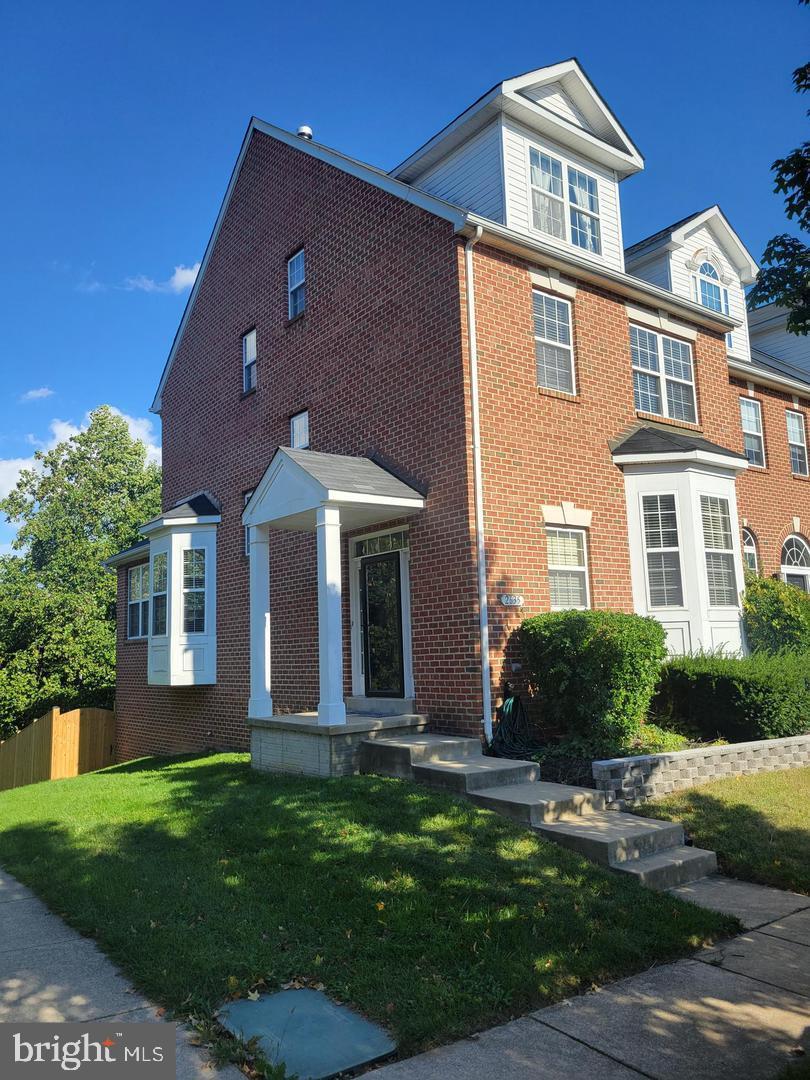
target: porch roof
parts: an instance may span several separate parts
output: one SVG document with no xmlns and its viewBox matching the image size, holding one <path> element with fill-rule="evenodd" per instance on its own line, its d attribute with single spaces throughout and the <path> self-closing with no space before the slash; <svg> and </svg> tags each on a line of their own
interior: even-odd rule
<svg viewBox="0 0 810 1080">
<path fill-rule="evenodd" d="M 341 526 L 348 529 L 365 527 L 397 517 L 411 514 L 424 508 L 425 498 L 421 493 L 369 458 L 323 453 L 313 451 L 279 447 L 244 511 L 242 519 L 245 526 L 269 525 L 282 530 L 315 531 L 317 510 L 325 505 L 340 509 Z"/>
</svg>

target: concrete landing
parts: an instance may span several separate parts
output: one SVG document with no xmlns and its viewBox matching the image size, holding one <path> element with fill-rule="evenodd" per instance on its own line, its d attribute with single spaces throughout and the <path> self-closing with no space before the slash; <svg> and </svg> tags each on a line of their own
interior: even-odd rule
<svg viewBox="0 0 810 1080">
<path fill-rule="evenodd" d="M 670 889 L 671 894 L 704 907 L 737 917 L 746 929 L 753 929 L 805 909 L 810 909 L 810 897 L 757 884 L 741 881 L 717 874 Z"/>
</svg>

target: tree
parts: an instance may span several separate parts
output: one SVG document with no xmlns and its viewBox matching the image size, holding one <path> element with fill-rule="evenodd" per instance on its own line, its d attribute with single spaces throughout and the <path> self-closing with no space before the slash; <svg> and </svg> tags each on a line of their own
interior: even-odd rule
<svg viewBox="0 0 810 1080">
<path fill-rule="evenodd" d="M 0 504 L 0 512 L 20 527 L 13 545 L 16 553 L 0 558 L 0 728 L 21 727 L 52 705 L 111 705 L 114 688 L 116 577 L 104 568 L 103 560 L 139 540 L 138 526 L 160 511 L 160 468 L 147 462 L 146 445 L 130 436 L 126 422 L 105 405 L 91 413 L 88 428 L 47 452 L 37 451 L 33 467 L 23 471 L 14 490 Z"/>
<path fill-rule="evenodd" d="M 800 239 L 787 234 L 779 234 L 768 243 L 762 257 L 763 267 L 748 298 L 748 306 L 750 310 L 763 304 L 775 302 L 788 309 L 787 330 L 798 335 L 806 335 L 810 330 L 810 247 Z M 773 162 L 772 169 L 775 175 L 775 191 L 784 195 L 787 218 L 796 221 L 800 229 L 810 233 L 810 142 L 805 142 L 785 157 Z M 810 91 L 810 62 L 795 70 L 793 74 L 794 89 L 799 93 Z M 807 6 L 810 0 L 799 0 Z"/>
</svg>

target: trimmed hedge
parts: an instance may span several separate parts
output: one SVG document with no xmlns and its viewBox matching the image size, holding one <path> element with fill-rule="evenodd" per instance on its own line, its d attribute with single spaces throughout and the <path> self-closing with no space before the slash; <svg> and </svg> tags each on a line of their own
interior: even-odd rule
<svg viewBox="0 0 810 1080">
<path fill-rule="evenodd" d="M 539 615 L 524 621 L 520 629 L 523 657 L 545 721 L 567 735 L 583 740 L 593 754 L 610 753 L 612 748 L 628 745 L 636 737 L 643 722 L 665 658 L 665 639 L 663 627 L 654 619 L 611 611 L 564 611 Z"/>
<path fill-rule="evenodd" d="M 810 733 L 810 657 L 806 654 L 786 652 L 774 655 L 762 652 L 741 659 L 706 654 L 674 658 L 664 666 L 661 683 L 652 706 L 653 713 L 663 726 L 679 728 L 689 734 L 704 739 L 720 738 L 733 742 L 775 738 Z"/>
<path fill-rule="evenodd" d="M 746 580 L 746 589 L 743 601 L 743 618 L 748 644 L 752 652 L 767 652 L 774 653 L 787 649 L 798 651 L 810 651 L 810 596 L 802 591 L 777 579 L 749 575 Z"/>
</svg>

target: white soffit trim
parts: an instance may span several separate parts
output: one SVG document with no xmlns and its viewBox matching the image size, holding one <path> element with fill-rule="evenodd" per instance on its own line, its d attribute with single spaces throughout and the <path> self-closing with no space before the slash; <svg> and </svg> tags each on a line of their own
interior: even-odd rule
<svg viewBox="0 0 810 1080">
<path fill-rule="evenodd" d="M 810 375 L 808 381 L 804 382 L 758 367 L 754 364 L 729 358 L 729 369 L 732 374 L 747 381 L 752 381 L 758 385 L 762 385 L 780 390 L 798 391 L 805 398 L 810 397 Z"/>
<path fill-rule="evenodd" d="M 155 533 L 164 530 L 172 529 L 176 527 L 193 529 L 199 527 L 219 524 L 221 520 L 221 515 L 211 515 L 207 516 L 191 516 L 184 518 L 173 517 L 169 518 L 161 517 L 139 528 L 139 532 L 144 536 L 151 536 Z"/>
<path fill-rule="evenodd" d="M 578 292 L 574 282 L 561 277 L 560 272 L 553 268 L 535 268 L 530 271 L 530 278 L 532 285 L 545 291 L 552 292 L 573 300 Z"/>
<path fill-rule="evenodd" d="M 589 528 L 592 520 L 592 511 L 575 507 L 575 503 L 563 501 L 559 504 L 549 505 L 541 505 L 541 510 L 545 524 L 549 525 L 585 528 Z"/>
<path fill-rule="evenodd" d="M 463 228 L 465 220 L 464 211 L 448 202 L 414 188 L 394 178 L 386 172 L 351 158 L 335 150 L 253 117 L 248 126 L 196 278 L 167 359 L 150 411 L 159 414 L 162 406 L 162 394 L 173 362 L 181 341 L 232 197 L 254 131 L 258 131 L 293 148 L 373 185 L 451 223 L 457 232 Z"/>
<path fill-rule="evenodd" d="M 746 459 L 698 450 L 691 451 L 674 451 L 670 453 L 641 454 L 614 452 L 612 456 L 614 462 L 618 465 L 644 465 L 653 470 L 656 466 L 663 463 L 703 464 L 722 468 L 734 471 L 742 471 L 748 468 L 749 463 Z"/>
</svg>

